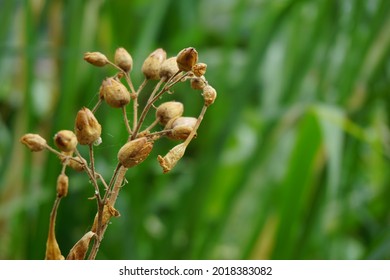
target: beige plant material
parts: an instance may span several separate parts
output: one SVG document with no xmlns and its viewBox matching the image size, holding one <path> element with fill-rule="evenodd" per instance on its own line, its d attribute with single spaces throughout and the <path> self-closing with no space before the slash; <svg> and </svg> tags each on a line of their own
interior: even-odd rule
<svg viewBox="0 0 390 280">
<path fill-rule="evenodd" d="M 90 242 L 92 238 L 96 236 L 96 235 L 93 231 L 89 231 L 73 246 L 65 260 L 84 260 L 87 252 L 88 251 Z"/>
</svg>

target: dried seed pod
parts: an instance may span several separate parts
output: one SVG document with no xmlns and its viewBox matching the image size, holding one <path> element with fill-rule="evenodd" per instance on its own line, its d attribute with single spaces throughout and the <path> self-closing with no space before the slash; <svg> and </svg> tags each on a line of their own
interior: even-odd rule
<svg viewBox="0 0 390 280">
<path fill-rule="evenodd" d="M 97 120 L 92 112 L 87 108 L 83 107 L 77 114 L 75 124 L 75 132 L 78 142 L 82 145 L 91 145 L 100 137 L 101 133 L 101 126 Z"/>
<path fill-rule="evenodd" d="M 196 63 L 196 64 L 192 66 L 192 72 L 193 72 L 195 76 L 199 77 L 203 76 L 206 72 L 207 66 L 207 64 L 203 63 Z"/>
<path fill-rule="evenodd" d="M 106 204 L 105 206 L 104 204 L 103 211 L 101 224 L 103 227 L 106 223 L 107 224 L 111 217 L 119 217 L 120 215 L 119 211 L 116 210 L 113 206 L 109 205 Z M 96 214 L 94 220 L 94 222 L 90 231 L 95 233 L 97 232 L 98 222 L 98 214 Z"/>
<path fill-rule="evenodd" d="M 202 77 L 195 77 L 191 79 L 191 87 L 196 90 L 203 90 L 203 88 L 207 85 L 207 81 L 205 80 L 204 76 L 200 76 Z"/>
<path fill-rule="evenodd" d="M 66 259 L 67 260 L 84 260 L 85 257 L 88 250 L 91 239 L 97 234 L 93 233 L 95 232 L 89 231 L 73 246 L 68 255 Z"/>
<path fill-rule="evenodd" d="M 124 167 L 129 168 L 138 165 L 146 159 L 150 153 L 153 147 L 153 142 L 148 141 L 146 137 L 142 137 L 128 142 L 119 150 L 118 155 L 118 160 Z"/>
<path fill-rule="evenodd" d="M 104 79 L 100 88 L 100 92 L 99 94 L 106 102 L 109 106 L 116 108 L 120 108 L 126 105 L 130 102 L 130 94 L 127 89 L 122 83 L 111 77 Z"/>
<path fill-rule="evenodd" d="M 195 48 L 191 47 L 190 47 L 182 50 L 178 53 L 176 61 L 177 61 L 178 68 L 182 71 L 190 71 L 195 64 L 197 63 L 198 59 L 198 54 Z"/>
<path fill-rule="evenodd" d="M 59 197 L 63 197 L 67 196 L 68 191 L 69 181 L 68 176 L 64 174 L 60 174 L 57 179 L 57 196 Z"/>
<path fill-rule="evenodd" d="M 160 165 L 163 169 L 163 173 L 166 173 L 170 171 L 177 163 L 182 157 L 184 155 L 187 145 L 183 143 L 179 144 L 174 147 L 163 157 L 159 155 L 158 160 Z"/>
<path fill-rule="evenodd" d="M 77 140 L 76 136 L 73 131 L 67 130 L 61 130 L 55 134 L 54 139 L 55 144 L 61 151 L 66 152 L 73 152 L 76 148 L 77 144 Z"/>
<path fill-rule="evenodd" d="M 103 54 L 99 52 L 88 52 L 84 54 L 84 60 L 91 64 L 95 66 L 101 67 L 106 65 L 108 62 L 108 61 L 107 57 Z"/>
<path fill-rule="evenodd" d="M 176 57 L 172 57 L 167 59 L 161 64 L 161 66 L 159 70 L 159 75 L 161 79 L 167 80 L 177 73 L 179 70 L 176 60 Z"/>
<path fill-rule="evenodd" d="M 84 166 L 88 165 L 87 164 L 86 160 L 81 158 L 77 156 L 76 156 L 72 158 L 74 159 L 68 159 L 68 163 L 67 163 L 69 167 L 70 167 L 74 170 L 78 172 L 80 172 L 84 170 Z M 66 159 L 66 157 L 62 158 L 65 159 Z M 81 163 L 79 162 L 83 162 L 83 164 Z"/>
<path fill-rule="evenodd" d="M 172 129 L 172 132 L 167 135 L 168 138 L 176 140 L 183 140 L 187 139 L 189 135 L 192 131 L 196 125 L 197 119 L 193 117 L 179 117 L 172 122 L 170 129 Z"/>
<path fill-rule="evenodd" d="M 124 48 L 121 47 L 116 49 L 114 60 L 116 65 L 126 72 L 130 72 L 132 69 L 133 64 L 133 60 L 131 56 Z"/>
<path fill-rule="evenodd" d="M 38 134 L 33 134 L 29 133 L 24 135 L 20 138 L 20 142 L 28 147 L 31 151 L 36 152 L 41 151 L 45 149 L 47 144 L 46 140 Z"/>
<path fill-rule="evenodd" d="M 212 86 L 208 85 L 203 88 L 203 93 L 202 93 L 204 100 L 204 102 L 206 106 L 211 106 L 209 105 L 213 104 L 217 96 L 217 92 L 216 91 Z"/>
<path fill-rule="evenodd" d="M 45 260 L 64 260 L 64 256 L 61 253 L 55 234 L 55 218 L 52 220 L 51 218 L 50 222 L 48 236 L 46 244 Z"/>
<path fill-rule="evenodd" d="M 162 64 L 166 59 L 166 53 L 162 48 L 158 48 L 147 57 L 144 62 L 142 66 L 142 71 L 146 79 L 156 80 L 160 79 L 160 77 L 159 72 Z"/>
<path fill-rule="evenodd" d="M 167 124 L 169 120 L 182 116 L 184 109 L 183 103 L 174 101 L 168 101 L 170 102 L 165 102 L 158 106 L 156 112 L 156 118 L 159 120 L 160 124 L 165 125 Z"/>
</svg>

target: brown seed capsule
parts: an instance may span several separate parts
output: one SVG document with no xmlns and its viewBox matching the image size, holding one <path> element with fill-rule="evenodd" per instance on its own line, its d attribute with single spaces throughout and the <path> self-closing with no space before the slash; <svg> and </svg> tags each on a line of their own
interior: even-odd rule
<svg viewBox="0 0 390 280">
<path fill-rule="evenodd" d="M 120 108 L 126 105 L 130 102 L 130 94 L 127 89 L 122 83 L 111 77 L 104 79 L 101 86 L 99 95 L 104 99 L 109 106 L 116 108 Z"/>
<path fill-rule="evenodd" d="M 197 119 L 193 117 L 179 117 L 172 122 L 170 129 L 172 129 L 172 132 L 167 135 L 168 138 L 175 140 L 183 140 L 187 139 L 189 135 L 192 131 L 194 128 L 197 121 Z"/>
<path fill-rule="evenodd" d="M 76 136 L 73 131 L 67 130 L 61 130 L 55 134 L 54 139 L 55 144 L 61 151 L 66 152 L 73 152 L 76 148 L 77 144 L 77 140 Z"/>
<path fill-rule="evenodd" d="M 78 172 L 80 172 L 84 170 L 84 166 L 88 165 L 87 164 L 86 160 L 81 158 L 77 156 L 71 158 L 65 157 L 64 156 L 61 160 L 61 161 L 63 164 L 66 159 L 67 161 L 67 165 L 73 169 L 74 170 Z"/>
<path fill-rule="evenodd" d="M 31 151 L 36 152 L 44 150 L 46 147 L 47 142 L 46 141 L 44 138 L 37 134 L 33 134 L 29 133 L 24 135 L 20 138 L 20 142 L 28 147 Z"/>
<path fill-rule="evenodd" d="M 148 141 L 146 137 L 142 137 L 128 142 L 119 150 L 118 155 L 118 160 L 124 167 L 129 168 L 138 165 L 146 159 L 150 153 L 153 147 L 153 142 Z"/>
<path fill-rule="evenodd" d="M 195 77 L 191 79 L 191 87 L 196 90 L 203 90 L 203 89 L 207 84 L 207 82 L 203 76 L 199 77 Z"/>
<path fill-rule="evenodd" d="M 190 71 L 195 64 L 197 63 L 198 59 L 198 54 L 195 48 L 191 47 L 190 47 L 182 50 L 178 53 L 176 61 L 177 61 L 178 68 L 182 71 Z"/>
<path fill-rule="evenodd" d="M 84 54 L 84 60 L 91 64 L 95 66 L 101 67 L 106 65 L 108 62 L 108 61 L 107 57 L 103 54 L 99 52 L 88 52 Z"/>
<path fill-rule="evenodd" d="M 170 102 L 165 102 L 158 106 L 157 110 L 156 111 L 156 118 L 159 120 L 160 124 L 165 125 L 167 124 L 169 120 L 182 116 L 184 109 L 183 103 L 174 101 L 168 101 Z"/>
<path fill-rule="evenodd" d="M 202 93 L 204 100 L 204 102 L 206 106 L 211 106 L 209 105 L 213 104 L 217 96 L 217 92 L 216 91 L 212 86 L 208 85 L 203 88 L 203 93 Z"/>
<path fill-rule="evenodd" d="M 157 49 L 148 56 L 145 60 L 142 66 L 142 71 L 146 79 L 156 80 L 160 79 L 159 71 L 162 64 L 166 59 L 166 53 L 162 48 L 158 48 L 160 49 Z"/>
<path fill-rule="evenodd" d="M 64 174 L 60 174 L 57 179 L 57 196 L 59 197 L 63 197 L 67 196 L 68 191 L 69 181 L 68 176 Z"/>
<path fill-rule="evenodd" d="M 187 145 L 183 143 L 180 144 L 174 147 L 163 157 L 159 155 L 158 160 L 160 165 L 163 169 L 163 173 L 166 173 L 170 171 L 177 163 L 182 157 L 184 155 Z"/>
<path fill-rule="evenodd" d="M 66 259 L 67 260 L 84 260 L 85 257 L 89 247 L 90 241 L 96 234 L 94 232 L 90 231 L 89 231 L 73 246 L 68 255 Z"/>
<path fill-rule="evenodd" d="M 179 70 L 176 60 L 176 57 L 172 57 L 167 59 L 161 64 L 161 66 L 159 71 L 159 75 L 161 79 L 167 80 L 177 73 Z"/>
<path fill-rule="evenodd" d="M 105 204 L 103 208 L 102 221 L 101 223 L 102 227 L 108 223 L 112 216 L 113 217 L 119 217 L 120 215 L 119 211 L 114 208 L 113 206 Z M 94 220 L 93 224 L 91 228 L 91 232 L 97 233 L 98 223 L 98 214 L 96 214 Z"/>
<path fill-rule="evenodd" d="M 116 49 L 115 56 L 114 60 L 116 65 L 118 66 L 126 72 L 130 72 L 132 69 L 133 64 L 133 60 L 131 56 L 125 49 L 121 47 Z"/>
<path fill-rule="evenodd" d="M 101 133 L 101 126 L 97 120 L 92 112 L 87 108 L 83 107 L 77 114 L 75 124 L 75 132 L 78 142 L 82 145 L 91 145 L 100 137 Z"/>
<path fill-rule="evenodd" d="M 192 72 L 193 72 L 195 76 L 199 77 L 203 76 L 206 72 L 207 66 L 207 64 L 203 63 L 196 63 L 196 64 L 192 66 Z"/>
</svg>

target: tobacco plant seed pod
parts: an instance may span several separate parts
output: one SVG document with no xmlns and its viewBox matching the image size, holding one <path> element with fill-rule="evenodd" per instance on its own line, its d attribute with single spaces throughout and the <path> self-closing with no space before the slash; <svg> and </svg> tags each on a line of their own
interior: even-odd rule
<svg viewBox="0 0 390 280">
<path fill-rule="evenodd" d="M 28 147 L 31 151 L 36 152 L 44 150 L 46 147 L 47 142 L 46 141 L 44 138 L 37 134 L 33 134 L 29 133 L 24 135 L 20 138 L 20 142 Z"/>
<path fill-rule="evenodd" d="M 75 132 L 78 142 L 82 145 L 91 145 L 100 137 L 101 133 L 101 126 L 97 120 L 92 112 L 87 108 L 83 107 L 77 114 L 75 124 Z"/>
<path fill-rule="evenodd" d="M 89 231 L 73 246 L 68 255 L 66 259 L 67 260 L 84 260 L 85 257 L 89 247 L 90 241 L 96 234 L 93 231 Z"/>
<path fill-rule="evenodd" d="M 148 56 L 145 60 L 142 66 L 142 71 L 146 79 L 156 80 L 160 79 L 159 71 L 162 64 L 166 59 L 166 53 L 162 48 L 158 48 L 160 49 L 157 49 Z"/>
<path fill-rule="evenodd" d="M 170 78 L 179 71 L 179 69 L 176 61 L 176 57 L 173 57 L 166 59 L 161 65 L 159 72 L 159 75 L 161 79 L 167 80 Z"/>
<path fill-rule="evenodd" d="M 204 77 L 202 76 L 200 77 L 196 77 L 192 78 L 190 83 L 192 88 L 196 90 L 203 90 L 203 89 L 207 84 L 207 83 Z"/>
<path fill-rule="evenodd" d="M 156 111 L 156 118 L 159 120 L 160 124 L 164 125 L 165 126 L 168 122 L 169 120 L 182 116 L 184 109 L 183 103 L 174 101 L 168 101 L 170 102 L 165 102 L 158 106 L 157 110 Z"/>
<path fill-rule="evenodd" d="M 54 142 L 55 144 L 61 151 L 66 152 L 73 152 L 76 148 L 77 144 L 77 140 L 76 136 L 73 131 L 67 130 L 62 130 L 56 133 L 54 137 Z"/>
<path fill-rule="evenodd" d="M 187 145 L 183 143 L 179 144 L 174 147 L 163 157 L 159 155 L 158 160 L 160 165 L 163 169 L 163 173 L 166 173 L 170 171 L 184 155 Z"/>
<path fill-rule="evenodd" d="M 194 128 L 196 124 L 197 120 L 196 118 L 192 117 L 179 117 L 172 122 L 171 126 L 172 132 L 167 135 L 168 138 L 175 140 L 183 140 L 187 139 L 187 138 Z"/>
<path fill-rule="evenodd" d="M 125 49 L 121 47 L 116 49 L 114 60 L 116 65 L 126 72 L 131 72 L 133 64 L 133 60 L 131 56 Z"/>
<path fill-rule="evenodd" d="M 104 97 L 103 98 L 109 106 L 116 108 L 120 108 L 126 105 L 130 102 L 130 94 L 127 89 L 122 83 L 111 77 L 104 79 L 101 86 L 99 95 Z"/>
<path fill-rule="evenodd" d="M 206 106 L 211 106 L 209 105 L 213 104 L 217 96 L 217 92 L 216 91 L 212 86 L 208 85 L 203 88 L 203 93 L 202 93 L 204 100 L 204 102 Z"/>
<path fill-rule="evenodd" d="M 80 172 L 84 170 L 84 166 L 88 165 L 85 159 L 81 159 L 80 157 L 76 156 L 77 157 L 73 157 L 73 159 L 69 159 L 68 162 L 68 166 L 72 168 L 74 170 L 78 172 Z M 79 163 L 82 162 L 83 162 L 83 164 Z"/>
<path fill-rule="evenodd" d="M 205 75 L 207 67 L 207 64 L 203 63 L 196 63 L 196 64 L 192 66 L 192 72 L 193 72 L 195 76 L 200 77 L 204 75 Z"/>
<path fill-rule="evenodd" d="M 107 57 L 103 54 L 99 52 L 88 52 L 84 54 L 84 60 L 91 64 L 95 66 L 101 67 L 106 65 L 108 62 L 108 61 Z"/>
<path fill-rule="evenodd" d="M 198 59 L 198 54 L 195 48 L 191 47 L 190 47 L 182 50 L 178 53 L 176 61 L 177 61 L 178 68 L 182 71 L 190 71 L 195 64 L 197 63 Z"/>
<path fill-rule="evenodd" d="M 138 165 L 146 159 L 150 153 L 153 147 L 153 142 L 148 141 L 146 137 L 142 137 L 128 142 L 119 150 L 118 155 L 118 160 L 124 167 L 129 168 Z"/>
<path fill-rule="evenodd" d="M 57 179 L 57 196 L 59 197 L 63 197 L 67 196 L 68 191 L 69 181 L 68 176 L 64 174 L 60 174 Z"/>
</svg>

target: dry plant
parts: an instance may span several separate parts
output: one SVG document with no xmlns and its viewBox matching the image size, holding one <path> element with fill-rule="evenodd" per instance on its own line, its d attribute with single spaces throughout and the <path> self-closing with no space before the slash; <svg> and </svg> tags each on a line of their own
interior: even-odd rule
<svg viewBox="0 0 390 280">
<path fill-rule="evenodd" d="M 182 49 L 176 56 L 167 58 L 164 50 L 160 48 L 151 53 L 145 60 L 142 67 L 142 71 L 145 78 L 137 90 L 133 85 L 130 73 L 133 67 L 133 61 L 131 55 L 123 48 L 118 48 L 115 53 L 114 62 L 110 61 L 105 55 L 99 52 L 89 52 L 84 54 L 84 60 L 95 66 L 101 67 L 109 65 L 117 70 L 116 74 L 103 80 L 99 92 L 99 99 L 96 105 L 91 109 L 84 107 L 79 110 L 76 116 L 74 130 L 62 130 L 55 134 L 54 143 L 58 150 L 50 146 L 44 138 L 37 134 L 26 134 L 19 140 L 35 153 L 46 149 L 58 156 L 62 165 L 62 169 L 58 177 L 56 186 L 57 194 L 51 211 L 45 259 L 65 259 L 56 240 L 55 229 L 56 216 L 60 201 L 68 194 L 69 179 L 65 172 L 68 167 L 80 172 L 85 172 L 94 187 L 94 198 L 97 203 L 97 211 L 91 228 L 71 249 L 66 259 L 95 259 L 111 217 L 119 217 L 119 213 L 115 208 L 115 204 L 120 191 L 125 183 L 125 175 L 127 170 L 140 164 L 148 157 L 156 141 L 162 137 L 173 139 L 182 142 L 175 146 L 164 156 L 159 155 L 157 159 L 164 173 L 169 172 L 176 164 L 184 154 L 187 147 L 197 134 L 198 128 L 207 109 L 216 99 L 216 90 L 210 86 L 204 76 L 207 66 L 203 63 L 198 63 L 198 53 L 193 47 Z M 119 150 L 117 156 L 118 162 L 109 182 L 95 168 L 94 147 L 102 142 L 101 134 L 102 128 L 94 114 L 104 102 L 110 107 L 120 109 L 123 114 L 124 125 L 128 135 L 128 140 Z M 204 102 L 198 118 L 183 116 L 184 108 L 182 103 L 175 101 L 169 101 L 154 105 L 166 93 L 173 94 L 172 89 L 176 84 L 190 80 L 191 86 L 194 90 L 201 90 Z M 152 80 L 158 81 L 150 94 L 144 107 L 139 111 L 138 98 L 147 83 Z M 78 145 L 86 145 L 89 149 L 89 158 L 85 159 L 79 152 Z M 144 124 L 147 114 L 154 110 L 155 120 L 148 125 Z M 155 129 L 158 125 L 162 130 Z M 90 244 L 93 239 L 93 244 L 90 249 Z"/>
</svg>

